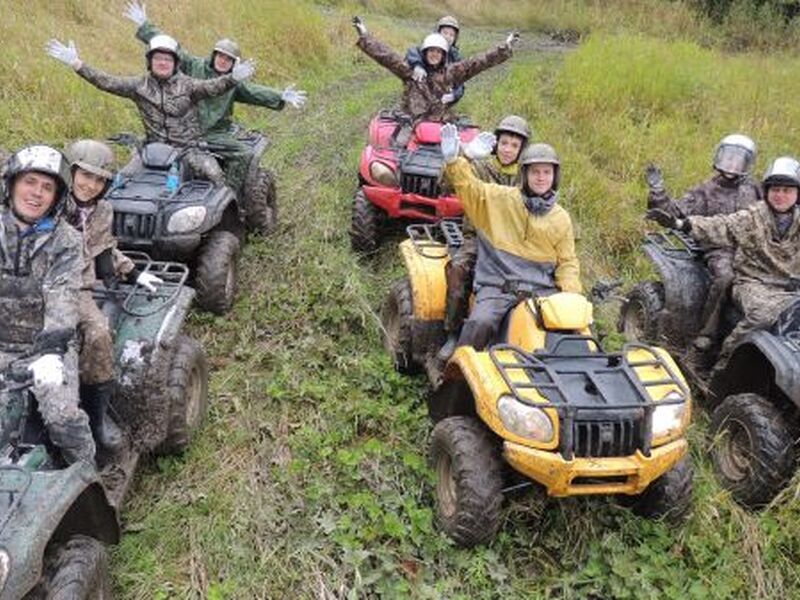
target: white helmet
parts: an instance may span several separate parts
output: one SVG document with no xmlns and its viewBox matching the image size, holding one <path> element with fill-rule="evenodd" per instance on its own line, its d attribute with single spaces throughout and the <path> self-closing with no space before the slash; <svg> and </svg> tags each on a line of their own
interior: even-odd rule
<svg viewBox="0 0 800 600">
<path fill-rule="evenodd" d="M 795 158 L 788 156 L 783 156 L 774 160 L 765 174 L 763 181 L 763 185 L 765 190 L 772 185 L 776 185 L 800 188 L 800 164 Z"/>
<path fill-rule="evenodd" d="M 718 144 L 714 154 L 713 165 L 714 169 L 722 173 L 738 176 L 742 176 L 747 174 L 752 170 L 756 156 L 756 146 L 753 140 L 747 136 L 740 134 L 733 134 L 725 137 Z"/>
<path fill-rule="evenodd" d="M 9 158 L 3 169 L 4 191 L 4 202 L 9 203 L 13 188 L 14 181 L 18 175 L 32 171 L 46 174 L 54 178 L 58 187 L 56 201 L 51 209 L 51 213 L 59 212 L 61 206 L 71 184 L 71 178 L 69 165 L 63 154 L 50 146 L 42 145 L 32 145 L 20 149 Z"/>
<path fill-rule="evenodd" d="M 449 50 L 449 45 L 445 37 L 438 33 L 431 33 L 425 37 L 420 49 L 423 53 L 431 48 L 437 48 L 441 50 L 446 54 Z"/>
</svg>

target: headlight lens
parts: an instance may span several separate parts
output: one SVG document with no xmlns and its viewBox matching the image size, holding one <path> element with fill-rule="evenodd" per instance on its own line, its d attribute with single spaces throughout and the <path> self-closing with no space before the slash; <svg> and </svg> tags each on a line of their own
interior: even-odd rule
<svg viewBox="0 0 800 600">
<path fill-rule="evenodd" d="M 201 226 L 206 216 L 207 212 L 206 208 L 201 206 L 194 206 L 179 210 L 172 214 L 168 220 L 167 229 L 169 233 L 185 233 L 195 230 Z"/>
<path fill-rule="evenodd" d="M 0 550 L 0 593 L 3 590 L 10 571 L 10 558 L 8 554 L 5 550 Z"/>
<path fill-rule="evenodd" d="M 686 404 L 684 396 L 676 391 L 672 391 L 665 396 L 662 400 L 670 401 L 681 400 L 679 404 L 670 404 L 656 407 L 652 414 L 652 434 L 654 438 L 659 438 L 671 435 L 681 430 L 683 426 L 683 422 L 686 409 Z"/>
<path fill-rule="evenodd" d="M 541 409 L 522 403 L 512 396 L 502 395 L 498 402 L 498 412 L 505 429 L 519 436 L 544 443 L 550 442 L 553 438 L 554 432 L 552 421 L 546 413 Z"/>
<path fill-rule="evenodd" d="M 373 179 L 383 185 L 391 187 L 396 187 L 398 184 L 396 173 L 387 165 L 379 161 L 373 161 L 370 165 L 370 174 Z"/>
</svg>

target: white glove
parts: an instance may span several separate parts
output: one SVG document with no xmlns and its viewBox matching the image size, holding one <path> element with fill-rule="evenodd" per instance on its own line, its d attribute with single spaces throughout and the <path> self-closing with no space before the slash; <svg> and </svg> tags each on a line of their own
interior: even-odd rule
<svg viewBox="0 0 800 600">
<path fill-rule="evenodd" d="M 496 143 L 496 136 L 490 132 L 481 132 L 471 141 L 464 145 L 463 150 L 464 155 L 471 160 L 477 160 L 485 158 L 489 156 L 494 148 Z"/>
<path fill-rule="evenodd" d="M 417 82 L 423 82 L 427 77 L 427 70 L 423 67 L 417 64 L 413 70 L 412 79 Z"/>
<path fill-rule="evenodd" d="M 307 99 L 307 92 L 300 90 L 295 90 L 294 85 L 290 85 L 281 93 L 281 99 L 295 108 L 299 109 L 303 107 Z"/>
<path fill-rule="evenodd" d="M 458 158 L 460 142 L 458 130 L 454 124 L 444 124 L 441 129 L 441 152 L 446 163 L 452 163 Z"/>
<path fill-rule="evenodd" d="M 255 68 L 255 61 L 251 59 L 244 61 L 240 61 L 236 63 L 231 72 L 232 76 L 236 82 L 241 82 L 250 78 L 254 74 Z"/>
<path fill-rule="evenodd" d="M 56 39 L 51 39 L 48 44 L 46 50 L 49 55 L 76 70 L 82 65 L 81 60 L 79 58 L 77 49 L 73 41 L 71 39 L 68 45 L 65 45 Z"/>
<path fill-rule="evenodd" d="M 45 354 L 29 365 L 27 369 L 33 374 L 35 386 L 49 385 L 53 386 L 64 384 L 64 369 L 63 360 L 61 356 L 57 354 Z"/>
<path fill-rule="evenodd" d="M 455 101 L 455 95 L 451 92 L 446 92 L 441 98 L 441 102 L 446 105 L 451 104 Z"/>
<path fill-rule="evenodd" d="M 362 20 L 360 16 L 354 16 L 352 19 L 353 26 L 355 27 L 359 35 L 359 36 L 363 36 L 367 34 L 367 29 Z"/>
<path fill-rule="evenodd" d="M 164 282 L 162 279 L 150 273 L 146 272 L 141 272 L 138 276 L 135 283 L 144 287 L 151 292 L 156 292 L 157 286 L 163 284 Z"/>
<path fill-rule="evenodd" d="M 512 48 L 518 45 L 520 38 L 519 32 L 512 32 L 507 37 L 505 42 L 506 46 Z"/>
<path fill-rule="evenodd" d="M 140 28 L 147 20 L 146 9 L 144 3 L 140 3 L 135 0 L 131 0 L 127 5 L 122 15 L 135 23 Z"/>
</svg>

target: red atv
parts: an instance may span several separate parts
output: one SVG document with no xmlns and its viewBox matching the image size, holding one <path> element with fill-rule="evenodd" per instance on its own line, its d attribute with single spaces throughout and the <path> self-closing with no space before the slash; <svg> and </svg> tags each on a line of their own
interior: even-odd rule
<svg viewBox="0 0 800 600">
<path fill-rule="evenodd" d="M 411 127 L 408 115 L 391 111 L 382 111 L 372 119 L 369 127 L 368 144 L 362 153 L 359 171 L 360 186 L 354 198 L 350 236 L 353 250 L 364 253 L 374 252 L 378 248 L 384 223 L 389 219 L 401 219 L 434 222 L 443 218 L 461 216 L 463 211 L 460 200 L 444 187 L 441 179 L 444 163 L 440 148 L 440 133 L 442 122 L 422 122 L 416 125 L 406 145 L 397 140 L 402 131 Z M 458 123 L 461 142 L 468 142 L 477 136 L 480 129 L 465 122 Z"/>
</svg>

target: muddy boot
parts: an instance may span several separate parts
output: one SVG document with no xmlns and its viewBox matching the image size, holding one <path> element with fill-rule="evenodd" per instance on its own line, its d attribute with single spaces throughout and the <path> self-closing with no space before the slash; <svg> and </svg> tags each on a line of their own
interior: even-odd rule
<svg viewBox="0 0 800 600">
<path fill-rule="evenodd" d="M 115 455 L 123 449 L 124 441 L 122 432 L 118 426 L 108 414 L 108 407 L 113 393 L 114 381 L 109 381 L 98 384 L 81 386 L 85 389 L 84 400 L 84 406 L 90 421 L 91 430 L 98 445 L 104 450 Z"/>
<path fill-rule="evenodd" d="M 445 343 L 438 352 L 436 357 L 442 364 L 447 363 L 454 353 L 456 349 L 458 341 L 458 335 L 452 332 L 448 337 Z"/>
<path fill-rule="evenodd" d="M 68 420 L 57 424 L 52 424 L 47 427 L 51 440 L 59 449 L 65 462 L 70 465 L 82 460 L 96 469 L 95 455 L 96 447 L 91 432 L 84 414 L 81 413 L 77 418 Z"/>
<path fill-rule="evenodd" d="M 713 344 L 713 340 L 710 336 L 700 335 L 694 339 L 693 344 L 694 349 L 699 352 L 704 354 L 708 352 L 712 348 Z"/>
</svg>

